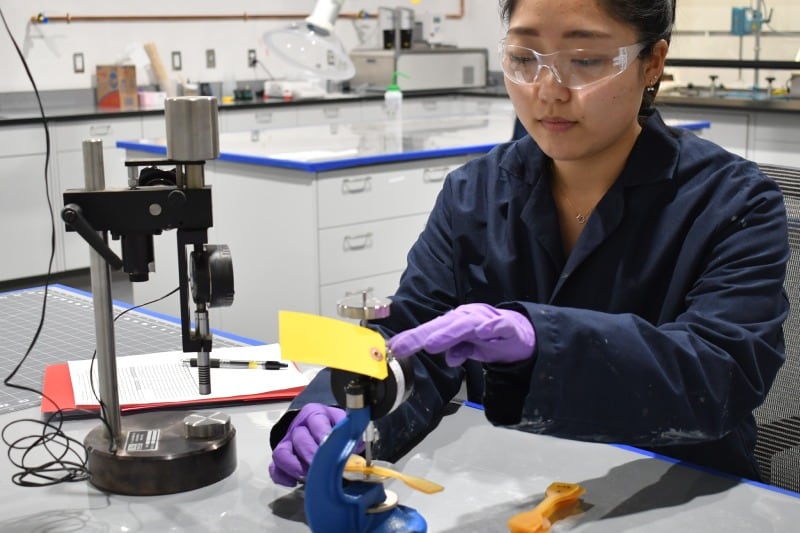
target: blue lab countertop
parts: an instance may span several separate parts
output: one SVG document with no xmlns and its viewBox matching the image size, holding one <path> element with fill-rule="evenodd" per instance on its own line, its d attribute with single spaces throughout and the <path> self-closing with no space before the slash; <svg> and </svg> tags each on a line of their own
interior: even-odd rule
<svg viewBox="0 0 800 533">
<path fill-rule="evenodd" d="M 313 173 L 360 166 L 485 153 L 497 145 L 511 138 L 514 118 L 512 114 L 503 114 L 404 120 L 400 123 L 382 121 L 267 129 L 221 134 L 219 161 L 223 161 L 304 171 Z M 144 140 L 118 141 L 117 148 L 166 156 L 166 142 L 164 138 Z M 708 128 L 711 123 L 703 121 L 667 121 L 673 125 L 694 130 Z"/>
</svg>

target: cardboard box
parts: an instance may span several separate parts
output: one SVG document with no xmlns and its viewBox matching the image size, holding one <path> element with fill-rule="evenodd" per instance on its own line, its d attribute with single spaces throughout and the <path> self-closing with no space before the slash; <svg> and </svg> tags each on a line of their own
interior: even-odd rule
<svg viewBox="0 0 800 533">
<path fill-rule="evenodd" d="M 106 109 L 135 110 L 139 108 L 136 75 L 136 68 L 132 65 L 97 65 L 96 70 L 96 95 L 98 107 Z"/>
</svg>

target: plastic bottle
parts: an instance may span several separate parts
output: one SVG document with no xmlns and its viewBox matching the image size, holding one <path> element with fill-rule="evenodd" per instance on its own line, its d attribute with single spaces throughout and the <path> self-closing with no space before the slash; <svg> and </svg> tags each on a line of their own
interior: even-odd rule
<svg viewBox="0 0 800 533">
<path fill-rule="evenodd" d="M 387 118 L 391 120 L 402 120 L 402 107 L 403 95 L 401 90 L 397 83 L 398 74 L 400 76 L 407 77 L 406 75 L 400 72 L 394 72 L 392 76 L 392 82 L 388 85 L 384 94 L 384 108 Z"/>
</svg>

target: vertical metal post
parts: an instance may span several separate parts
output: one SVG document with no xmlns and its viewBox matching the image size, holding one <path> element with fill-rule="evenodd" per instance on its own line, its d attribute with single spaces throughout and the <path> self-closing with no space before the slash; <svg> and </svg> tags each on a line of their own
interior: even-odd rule
<svg viewBox="0 0 800 533">
<path fill-rule="evenodd" d="M 121 435 L 121 418 L 117 384 L 117 377 L 110 275 L 109 265 L 94 249 L 90 248 L 90 277 L 93 302 L 99 388 L 99 397 L 111 444 L 114 450 Z M 90 139 L 82 142 L 85 183 L 86 191 L 96 191 L 105 189 L 102 139 Z M 108 239 L 104 230 L 101 235 L 104 241 Z"/>
</svg>

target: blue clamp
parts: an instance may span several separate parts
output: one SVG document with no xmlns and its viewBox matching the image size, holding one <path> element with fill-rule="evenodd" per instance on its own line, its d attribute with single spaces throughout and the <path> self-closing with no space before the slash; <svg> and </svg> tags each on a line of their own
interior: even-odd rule
<svg viewBox="0 0 800 533">
<path fill-rule="evenodd" d="M 339 533 L 343 531 L 355 533 L 427 533 L 427 524 L 423 517 L 415 510 L 401 505 L 397 505 L 384 511 L 373 510 L 387 499 L 383 484 L 363 481 L 344 481 L 343 476 L 346 463 L 370 421 L 370 406 L 356 409 L 347 408 L 347 415 L 336 425 L 315 454 L 306 479 L 305 494 L 305 509 L 307 521 L 313 533 Z"/>
</svg>

